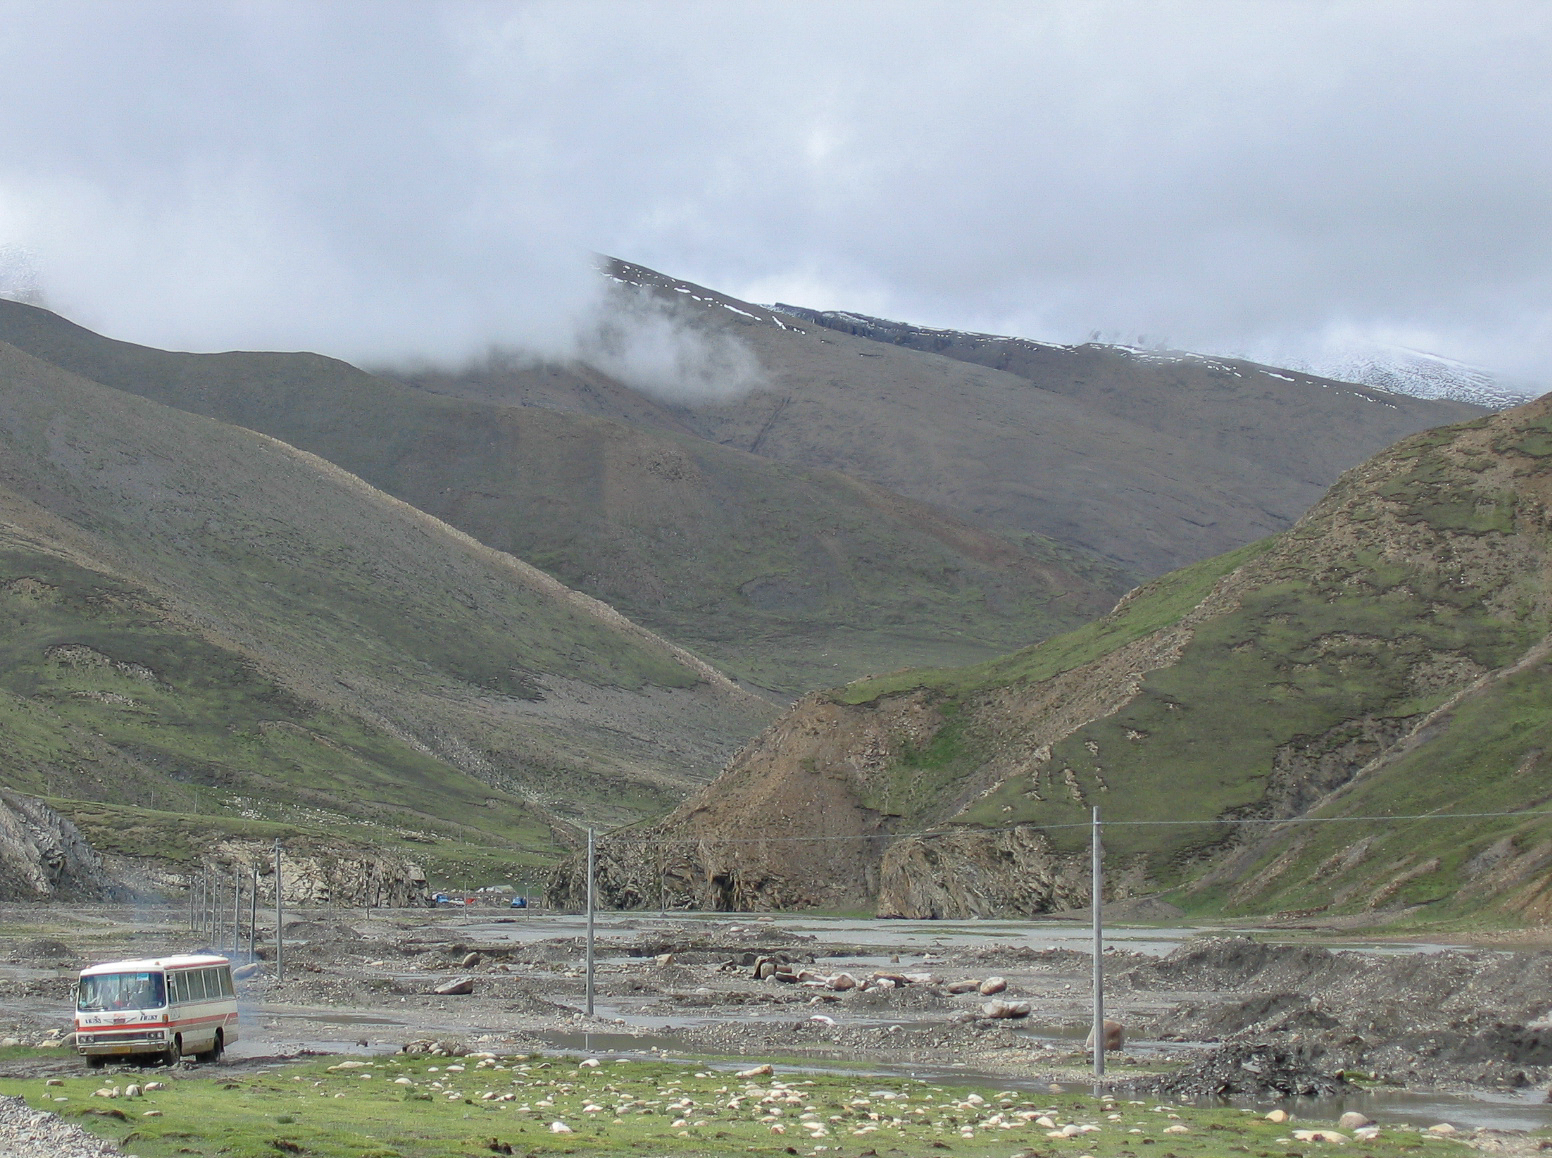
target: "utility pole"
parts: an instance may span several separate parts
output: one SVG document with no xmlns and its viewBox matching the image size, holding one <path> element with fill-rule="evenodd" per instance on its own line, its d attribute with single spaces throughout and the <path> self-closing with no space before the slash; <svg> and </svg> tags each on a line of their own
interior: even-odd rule
<svg viewBox="0 0 1552 1158">
<path fill-rule="evenodd" d="M 232 957 L 237 957 L 240 953 L 241 927 L 241 908 L 240 904 L 241 882 L 241 877 L 234 866 L 232 875 L 233 883 L 232 940 Z"/>
<path fill-rule="evenodd" d="M 259 872 L 256 858 L 251 865 L 249 930 L 248 949 L 248 958 L 250 962 L 256 960 L 256 944 Z"/>
<path fill-rule="evenodd" d="M 188 928 L 191 935 L 195 931 L 197 880 L 192 870 L 188 874 L 187 882 L 188 900 Z"/>
<path fill-rule="evenodd" d="M 277 982 L 283 980 L 283 897 L 281 871 L 281 848 L 280 839 L 276 837 L 274 847 L 274 882 L 275 896 L 274 900 L 276 933 L 275 944 L 275 974 Z"/>
<path fill-rule="evenodd" d="M 594 1013 L 594 975 L 595 971 L 594 948 L 595 902 L 595 830 L 589 827 L 587 849 L 587 915 L 586 938 L 586 1014 L 591 1018 Z"/>
<path fill-rule="evenodd" d="M 1100 809 L 1096 804 L 1093 808 L 1092 831 L 1092 873 L 1093 995 L 1093 1069 L 1096 1077 L 1103 1076 L 1105 1071 L 1105 1048 L 1102 903 L 1103 871 L 1103 854 L 1101 834 Z"/>
</svg>

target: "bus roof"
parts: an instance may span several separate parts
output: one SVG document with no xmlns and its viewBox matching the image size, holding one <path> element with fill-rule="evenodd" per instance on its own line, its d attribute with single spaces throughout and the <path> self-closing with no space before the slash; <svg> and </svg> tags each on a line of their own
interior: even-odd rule
<svg viewBox="0 0 1552 1158">
<path fill-rule="evenodd" d="M 80 976 L 108 973 L 152 971 L 183 968 L 206 967 L 230 964 L 227 957 L 208 954 L 185 954 L 158 958 L 116 961 L 93 965 L 81 971 Z"/>
</svg>

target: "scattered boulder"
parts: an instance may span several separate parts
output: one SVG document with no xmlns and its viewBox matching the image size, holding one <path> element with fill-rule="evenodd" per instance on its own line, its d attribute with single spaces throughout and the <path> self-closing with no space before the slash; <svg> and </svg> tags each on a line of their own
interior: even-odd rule
<svg viewBox="0 0 1552 1158">
<path fill-rule="evenodd" d="M 463 1043 L 453 1039 L 420 1039 L 404 1044 L 401 1048 L 401 1052 L 407 1054 L 425 1054 L 450 1057 L 466 1057 L 467 1050 Z"/>
<path fill-rule="evenodd" d="M 475 984 L 475 978 L 466 976 L 453 979 L 435 987 L 433 993 L 440 996 L 459 995 L 467 995 L 472 994 Z"/>
<path fill-rule="evenodd" d="M 768 1063 L 738 1072 L 734 1076 L 740 1079 L 747 1079 L 764 1076 L 770 1076 L 774 1073 L 773 1066 Z"/>
<path fill-rule="evenodd" d="M 1310 1129 L 1293 1131 L 1292 1136 L 1297 1141 L 1323 1143 L 1340 1145 L 1345 1144 L 1350 1140 L 1348 1136 L 1334 1130 Z"/>
<path fill-rule="evenodd" d="M 979 991 L 981 982 L 967 979 L 950 983 L 945 988 L 949 994 L 960 994 Z"/>
<path fill-rule="evenodd" d="M 1281 1109 L 1275 1109 L 1264 1115 L 1265 1120 L 1277 1124 L 1285 1123 L 1290 1120 L 1291 1116 L 1285 1111 Z"/>
<path fill-rule="evenodd" d="M 232 977 L 236 980 L 245 980 L 258 976 L 262 970 L 262 962 L 254 961 L 232 969 Z"/>
<path fill-rule="evenodd" d="M 858 983 L 855 977 L 848 973 L 842 972 L 830 978 L 827 984 L 830 989 L 836 991 L 848 991 L 856 988 Z"/>
<path fill-rule="evenodd" d="M 660 968 L 665 968 L 675 964 L 676 960 L 676 955 L 670 952 L 657 955 L 654 959 L 655 965 Z"/>
<path fill-rule="evenodd" d="M 1104 1048 L 1105 1052 L 1118 1051 L 1124 1048 L 1125 1042 L 1125 1034 L 1123 1024 L 1107 1019 L 1103 1022 L 1104 1032 Z M 1094 1036 L 1092 1028 L 1085 1041 L 1084 1049 L 1090 1052 L 1094 1051 Z"/>
<path fill-rule="evenodd" d="M 1337 1122 L 1337 1128 L 1341 1130 L 1357 1130 L 1375 1125 L 1372 1120 L 1362 1113 L 1355 1111 L 1349 1111 L 1342 1114 Z"/>
<path fill-rule="evenodd" d="M 978 986 L 978 992 L 983 996 L 990 996 L 1002 992 L 1007 989 L 1007 980 L 999 975 L 984 979 Z"/>
<path fill-rule="evenodd" d="M 1026 1002 L 993 1001 L 982 1004 L 982 1016 L 993 1019 L 1017 1019 L 1029 1016 L 1032 1007 Z"/>
<path fill-rule="evenodd" d="M 479 965 L 483 959 L 481 954 L 476 951 L 471 951 L 464 956 L 460 962 L 460 968 L 473 968 Z"/>
</svg>

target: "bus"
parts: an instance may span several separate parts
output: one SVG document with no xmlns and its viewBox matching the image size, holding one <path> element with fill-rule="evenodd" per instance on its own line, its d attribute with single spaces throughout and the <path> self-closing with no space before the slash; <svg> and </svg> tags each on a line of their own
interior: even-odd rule
<svg viewBox="0 0 1552 1158">
<path fill-rule="evenodd" d="M 238 1012 L 229 959 L 213 955 L 184 955 L 162 958 L 109 962 L 81 970 L 76 988 L 75 1047 L 94 1069 L 113 1056 L 150 1055 L 171 1066 L 188 1053 L 203 1061 L 219 1061 L 225 1048 L 238 1040 Z"/>
</svg>

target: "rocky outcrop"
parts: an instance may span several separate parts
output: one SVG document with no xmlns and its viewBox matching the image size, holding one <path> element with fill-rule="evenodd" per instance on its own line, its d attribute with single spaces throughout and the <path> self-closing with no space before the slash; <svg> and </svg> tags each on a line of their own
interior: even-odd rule
<svg viewBox="0 0 1552 1158">
<path fill-rule="evenodd" d="M 1090 887 L 1086 857 L 1054 853 L 1048 836 L 1031 825 L 1003 831 L 964 828 L 904 838 L 890 847 L 883 857 L 877 901 L 878 916 L 923 919 L 1031 915 L 1075 907 L 1088 903 Z"/>
<path fill-rule="evenodd" d="M 291 837 L 283 843 L 281 870 L 283 899 L 287 906 L 403 907 L 430 903 L 430 894 L 424 869 L 400 853 L 334 838 L 307 835 Z M 228 882 L 235 874 L 247 887 L 257 866 L 261 905 L 274 903 L 274 842 L 217 836 L 209 841 L 208 854 L 195 863 L 148 858 L 116 858 L 122 874 L 142 880 L 148 890 L 168 895 L 183 894 L 200 874 L 208 871 Z"/>
<path fill-rule="evenodd" d="M 74 824 L 37 799 L 0 791 L 0 901 L 63 900 L 104 900 L 128 897 L 128 890 L 108 872 L 101 857 L 93 850 Z"/>
</svg>

